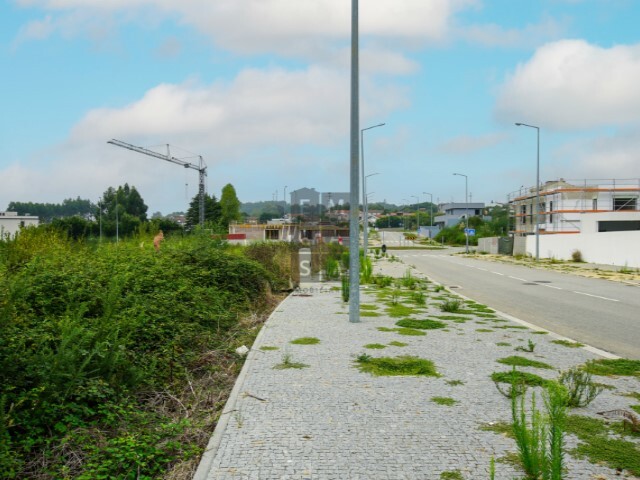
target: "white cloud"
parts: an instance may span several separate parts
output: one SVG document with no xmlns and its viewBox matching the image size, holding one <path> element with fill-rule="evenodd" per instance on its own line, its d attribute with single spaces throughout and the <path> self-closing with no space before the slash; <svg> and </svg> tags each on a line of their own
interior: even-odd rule
<svg viewBox="0 0 640 480">
<path fill-rule="evenodd" d="M 148 16 L 178 16 L 181 22 L 194 27 L 225 49 L 246 54 L 277 52 L 282 55 L 308 57 L 328 47 L 327 42 L 344 42 L 349 40 L 351 11 L 350 2 L 342 0 L 182 0 L 178 2 L 173 0 L 17 0 L 18 5 L 25 7 L 37 7 L 56 14 L 56 18 L 48 20 L 49 24 L 59 29 L 75 30 L 74 23 L 81 23 L 92 17 L 101 18 L 120 13 L 144 22 Z M 362 35 L 393 40 L 427 42 L 440 41 L 448 35 L 452 15 L 459 10 L 475 4 L 478 0 L 369 0 L 360 6 L 360 29 Z M 47 35 L 54 30 L 50 26 Z"/>
<path fill-rule="evenodd" d="M 493 133 L 485 135 L 475 136 L 462 135 L 448 140 L 439 146 L 438 150 L 444 153 L 457 155 L 470 153 L 492 147 L 501 143 L 508 137 L 507 134 L 501 133 Z"/>
<path fill-rule="evenodd" d="M 496 107 L 496 115 L 502 120 L 510 122 L 519 121 L 556 129 L 577 129 L 611 125 L 615 126 L 638 123 L 640 118 L 640 44 L 607 48 L 592 45 L 582 40 L 564 40 L 548 44 L 538 49 L 530 61 L 517 67 L 514 73 L 509 76 L 500 90 Z"/>
<path fill-rule="evenodd" d="M 527 47 L 533 47 L 539 45 L 544 42 L 558 38 L 564 32 L 565 28 L 564 24 L 551 17 L 549 17 L 536 24 L 530 24 L 521 29 L 508 29 L 496 24 L 484 24 L 468 26 L 458 32 L 460 36 L 475 44 L 479 44 L 488 47 L 506 47 L 510 48 Z"/>
<path fill-rule="evenodd" d="M 591 139 L 573 142 L 558 149 L 553 155 L 558 161 L 558 166 L 553 165 L 553 171 L 558 175 L 566 178 L 589 179 L 619 179 L 640 178 L 640 163 L 639 159 L 640 145 L 640 130 L 635 128 L 608 135 L 604 135 Z"/>
<path fill-rule="evenodd" d="M 244 184 L 261 185 L 267 172 L 277 178 L 285 178 L 293 167 L 305 172 L 297 176 L 302 179 L 322 154 L 348 148 L 349 116 L 349 78 L 346 72 L 317 67 L 293 71 L 275 68 L 268 70 L 246 69 L 230 82 L 204 85 L 192 80 L 181 84 L 161 84 L 149 90 L 139 100 L 123 107 L 94 109 L 76 124 L 64 144 L 33 156 L 52 160 L 51 166 L 21 164 L 0 171 L 0 177 L 7 179 L 1 195 L 7 202 L 27 196 L 34 201 L 79 195 L 94 199 L 108 186 L 128 182 L 137 186 L 153 210 L 170 211 L 170 198 L 184 200 L 184 183 L 191 183 L 191 194 L 195 194 L 196 174 L 167 166 L 163 169 L 155 160 L 106 144 L 107 140 L 115 138 L 140 146 L 168 143 L 186 148 L 203 156 L 209 168 L 210 185 L 214 184 L 222 171 L 230 171 L 224 182 L 233 181 L 232 175 L 241 176 Z M 369 79 L 362 84 L 362 120 L 382 118 L 407 104 L 405 92 L 389 85 L 375 83 Z M 322 169 L 312 168 L 314 182 L 323 168 L 329 178 L 336 180 L 336 169 L 347 162 L 330 154 L 328 159 L 322 161 Z M 264 165 L 264 158 L 269 158 L 269 165 Z"/>
</svg>

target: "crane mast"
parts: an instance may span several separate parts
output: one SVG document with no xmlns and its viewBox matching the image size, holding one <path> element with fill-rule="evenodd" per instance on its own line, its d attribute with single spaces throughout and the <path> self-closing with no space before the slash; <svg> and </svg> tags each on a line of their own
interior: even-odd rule
<svg viewBox="0 0 640 480">
<path fill-rule="evenodd" d="M 202 156 L 198 156 L 200 164 L 196 165 L 171 156 L 170 151 L 170 145 L 166 144 L 167 150 L 167 154 L 166 155 L 141 147 L 136 146 L 116 139 L 110 139 L 107 143 L 150 156 L 157 158 L 188 168 L 196 170 L 199 172 L 199 223 L 202 228 L 204 226 L 205 214 L 205 187 L 206 183 L 207 169 Z"/>
</svg>

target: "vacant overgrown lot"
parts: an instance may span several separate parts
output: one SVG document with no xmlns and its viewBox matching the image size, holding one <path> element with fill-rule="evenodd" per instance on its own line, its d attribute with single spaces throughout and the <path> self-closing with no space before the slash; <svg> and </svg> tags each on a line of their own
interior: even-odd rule
<svg viewBox="0 0 640 480">
<path fill-rule="evenodd" d="M 270 292 L 283 281 L 271 268 L 248 258 L 243 249 L 227 247 L 204 236 L 167 239 L 159 253 L 154 251 L 149 237 L 101 245 L 70 241 L 56 232 L 42 228 L 24 230 L 15 241 L 0 242 L 0 478 L 189 478 L 243 361 L 234 351 L 241 344 L 251 345 L 261 320 L 275 300 Z"/>
</svg>

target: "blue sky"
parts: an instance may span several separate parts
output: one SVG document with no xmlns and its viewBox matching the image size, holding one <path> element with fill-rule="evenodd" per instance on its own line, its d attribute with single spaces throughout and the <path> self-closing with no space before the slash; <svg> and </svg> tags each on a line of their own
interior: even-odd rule
<svg viewBox="0 0 640 480">
<path fill-rule="evenodd" d="M 106 144 L 112 138 L 151 148 L 171 143 L 175 156 L 203 155 L 208 167 L 208 191 L 219 196 L 222 185 L 233 183 L 241 201 L 271 200 L 297 188 L 314 187 L 320 191 L 347 191 L 349 183 L 349 0 L 6 0 L 0 4 L 0 80 L 3 113 L 0 117 L 0 210 L 11 201 L 57 202 L 78 196 L 96 201 L 107 187 L 128 183 L 137 187 L 153 213 L 183 210 L 197 191 L 197 172 Z M 427 191 L 438 201 L 464 201 L 464 179 L 451 173 L 466 173 L 473 201 L 504 202 L 508 193 L 535 184 L 536 130 L 513 125 L 517 121 L 541 127 L 541 180 L 640 178 L 640 2 L 629 0 L 361 0 L 361 128 L 385 122 L 386 126 L 365 132 L 366 173 L 380 173 L 368 181 L 373 200 L 412 204 Z"/>
</svg>

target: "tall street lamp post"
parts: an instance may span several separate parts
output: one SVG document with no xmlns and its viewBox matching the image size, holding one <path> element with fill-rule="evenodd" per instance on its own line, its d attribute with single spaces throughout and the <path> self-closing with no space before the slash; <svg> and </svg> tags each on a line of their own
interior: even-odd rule
<svg viewBox="0 0 640 480">
<path fill-rule="evenodd" d="M 523 126 L 536 129 L 537 133 L 537 152 L 536 175 L 536 189 L 535 212 L 535 232 L 536 254 L 536 262 L 540 261 L 539 260 L 539 230 L 540 220 L 539 216 L 540 208 L 540 174 L 539 176 L 540 168 L 540 128 L 537 126 L 530 125 L 522 123 L 516 123 L 515 126 Z"/>
<path fill-rule="evenodd" d="M 285 185 L 283 191 L 284 208 L 283 211 L 283 217 L 285 217 L 287 212 L 287 205 L 286 194 L 287 186 Z"/>
<path fill-rule="evenodd" d="M 469 246 L 468 223 L 469 212 L 468 201 L 468 179 L 467 175 L 462 174 L 458 173 L 453 173 L 453 175 L 461 176 L 465 177 L 465 202 L 466 206 L 465 223 L 465 244 L 466 246 L 465 251 L 468 255 L 469 251 Z"/>
<path fill-rule="evenodd" d="M 373 174 L 366 175 L 363 180 L 363 242 L 364 256 L 367 257 L 368 243 L 368 194 L 366 189 L 367 187 L 367 178 L 375 175 L 379 175 L 379 173 L 371 173 Z"/>
<path fill-rule="evenodd" d="M 412 196 L 412 198 L 415 198 L 417 202 L 416 205 L 416 224 L 417 222 L 416 228 L 417 226 L 416 231 L 419 231 L 420 226 L 419 223 L 419 196 Z"/>
<path fill-rule="evenodd" d="M 358 0 L 352 0 L 351 31 L 350 113 L 350 212 L 349 217 L 350 221 L 349 236 L 349 322 L 354 323 L 360 322 L 360 280 L 359 243 L 359 171 L 358 161 L 360 145 L 358 136 L 359 128 L 359 23 Z"/>
<path fill-rule="evenodd" d="M 423 192 L 423 194 L 431 196 L 430 197 L 430 226 L 433 227 L 433 198 L 432 194 L 427 192 Z"/>
<path fill-rule="evenodd" d="M 381 123 L 360 130 L 360 143 L 361 165 L 361 173 L 363 189 L 362 195 L 363 211 L 363 232 L 364 254 L 366 258 L 367 252 L 367 236 L 368 234 L 367 229 L 368 225 L 366 220 L 367 212 L 366 180 L 367 177 L 372 175 L 365 175 L 365 168 L 364 145 L 364 138 L 363 134 L 365 131 L 380 127 L 385 125 L 385 123 Z"/>
</svg>

